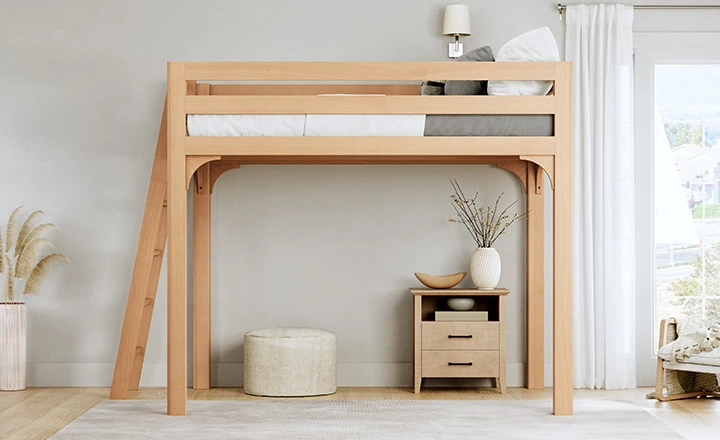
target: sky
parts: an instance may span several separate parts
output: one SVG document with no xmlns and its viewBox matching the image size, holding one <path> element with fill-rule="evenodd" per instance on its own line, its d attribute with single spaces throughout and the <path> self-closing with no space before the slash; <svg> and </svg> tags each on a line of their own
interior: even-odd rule
<svg viewBox="0 0 720 440">
<path fill-rule="evenodd" d="M 655 69 L 656 104 L 660 107 L 672 106 L 676 107 L 699 106 L 705 105 L 720 108 L 720 64 L 715 65 L 657 65 Z"/>
</svg>

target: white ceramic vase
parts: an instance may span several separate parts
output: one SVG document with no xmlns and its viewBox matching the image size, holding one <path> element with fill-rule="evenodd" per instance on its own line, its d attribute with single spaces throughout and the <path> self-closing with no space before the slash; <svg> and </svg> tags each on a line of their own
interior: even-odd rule
<svg viewBox="0 0 720 440">
<path fill-rule="evenodd" d="M 473 253 L 471 259 L 471 277 L 474 285 L 481 290 L 491 290 L 495 288 L 499 282 L 501 271 L 501 260 L 496 248 L 477 248 Z"/>
<path fill-rule="evenodd" d="M 26 388 L 26 307 L 24 303 L 0 303 L 0 391 L 22 390 Z"/>
</svg>

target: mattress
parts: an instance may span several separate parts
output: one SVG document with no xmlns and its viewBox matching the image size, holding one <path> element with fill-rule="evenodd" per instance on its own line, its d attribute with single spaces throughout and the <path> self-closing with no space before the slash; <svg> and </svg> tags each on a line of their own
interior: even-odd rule
<svg viewBox="0 0 720 440">
<path fill-rule="evenodd" d="M 549 136 L 553 135 L 554 120 L 553 115 L 311 115 L 189 115 L 187 122 L 189 136 Z"/>
</svg>

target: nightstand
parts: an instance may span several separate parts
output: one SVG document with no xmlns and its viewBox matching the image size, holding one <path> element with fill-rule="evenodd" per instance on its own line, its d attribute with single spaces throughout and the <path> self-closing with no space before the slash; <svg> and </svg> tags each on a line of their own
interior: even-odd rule
<svg viewBox="0 0 720 440">
<path fill-rule="evenodd" d="M 506 388 L 506 347 L 505 296 L 510 292 L 506 289 L 498 288 L 491 290 L 463 289 L 418 289 L 409 289 L 413 296 L 413 317 L 414 351 L 413 364 L 414 392 L 419 394 L 423 378 L 493 378 L 500 393 L 504 393 Z M 435 312 L 451 310 L 447 307 L 447 300 L 454 297 L 470 297 L 476 301 L 471 311 L 487 311 L 488 321 L 435 321 Z"/>
</svg>

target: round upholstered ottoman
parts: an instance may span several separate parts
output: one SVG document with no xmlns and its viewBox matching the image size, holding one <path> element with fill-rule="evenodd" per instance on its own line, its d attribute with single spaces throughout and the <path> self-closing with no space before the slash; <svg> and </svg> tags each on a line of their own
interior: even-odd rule
<svg viewBox="0 0 720 440">
<path fill-rule="evenodd" d="M 265 396 L 307 396 L 331 394 L 336 392 L 337 381 L 336 366 L 336 336 L 332 331 L 310 328 L 283 327 L 257 330 L 246 333 L 244 339 L 244 390 L 247 394 Z"/>
</svg>

